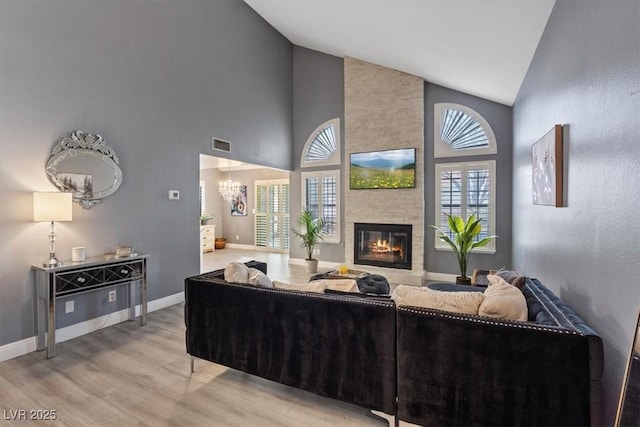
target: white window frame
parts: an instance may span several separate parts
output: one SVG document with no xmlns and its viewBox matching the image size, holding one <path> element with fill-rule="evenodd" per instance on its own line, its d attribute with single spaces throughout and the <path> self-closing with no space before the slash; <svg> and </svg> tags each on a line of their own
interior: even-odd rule
<svg viewBox="0 0 640 427">
<path fill-rule="evenodd" d="M 258 180 L 254 181 L 254 206 L 253 210 L 254 216 L 254 246 L 257 248 L 264 249 L 275 252 L 289 253 L 288 252 L 291 245 L 290 234 L 291 221 L 290 202 L 291 187 L 288 179 L 274 179 L 270 180 Z M 265 217 L 268 225 L 268 219 L 272 216 L 267 208 L 267 212 L 263 212 L 259 211 L 258 202 L 258 194 L 260 185 L 268 187 L 276 185 L 289 185 L 289 198 L 287 201 L 287 208 L 288 212 L 277 215 L 282 219 L 286 218 L 287 229 L 281 229 L 281 242 L 287 237 L 286 244 L 282 244 L 281 247 L 277 247 L 266 245 L 258 245 L 258 217 Z M 269 230 L 267 225 L 267 242 L 269 239 Z"/>
<path fill-rule="evenodd" d="M 434 158 L 484 155 L 497 154 L 497 145 L 495 135 L 490 125 L 479 113 L 472 109 L 463 105 L 452 103 L 436 103 L 434 106 Z M 454 149 L 445 141 L 441 139 L 442 121 L 445 110 L 458 110 L 470 116 L 480 124 L 486 134 L 489 146 L 480 148 Z"/>
<path fill-rule="evenodd" d="M 323 123 L 314 130 L 307 139 L 302 151 L 300 164 L 302 168 L 309 167 L 336 165 L 341 164 L 341 143 L 340 122 L 340 118 L 334 118 Z M 323 160 L 305 160 L 306 155 L 311 145 L 319 133 L 329 126 L 332 126 L 336 142 L 336 149 L 331 153 L 327 159 Z"/>
<path fill-rule="evenodd" d="M 467 171 L 475 169 L 488 169 L 490 176 L 490 193 L 488 209 L 489 209 L 489 218 L 486 218 L 489 235 L 496 234 L 496 160 L 490 160 L 486 161 L 463 162 L 457 163 L 437 163 L 435 166 L 435 181 L 436 185 L 435 198 L 435 224 L 440 227 L 441 203 L 441 173 L 448 171 L 462 171 L 463 182 L 461 200 L 463 201 L 462 212 L 463 217 L 468 218 L 469 213 L 466 206 L 467 194 Z M 492 239 L 490 243 L 483 247 L 474 249 L 472 252 L 493 254 L 496 252 L 495 243 L 495 239 Z M 436 231 L 435 236 L 435 250 L 443 250 L 452 251 L 451 247 L 445 242 L 440 240 Z"/>
<path fill-rule="evenodd" d="M 312 178 L 321 179 L 325 177 L 334 177 L 336 181 L 336 212 L 335 235 L 324 235 L 324 239 L 320 241 L 323 243 L 332 243 L 339 244 L 340 242 L 341 231 L 340 204 L 340 170 L 328 170 L 326 171 L 302 172 L 301 177 L 301 183 L 302 189 L 301 193 L 302 209 L 306 207 L 307 196 L 306 191 L 306 180 Z M 320 184 L 319 189 L 319 195 L 320 211 L 322 211 L 322 193 L 321 195 L 322 187 Z"/>
<path fill-rule="evenodd" d="M 204 180 L 200 180 L 199 183 L 199 188 L 200 216 L 205 215 L 206 211 L 206 203 L 205 205 L 206 197 L 206 183 Z"/>
</svg>

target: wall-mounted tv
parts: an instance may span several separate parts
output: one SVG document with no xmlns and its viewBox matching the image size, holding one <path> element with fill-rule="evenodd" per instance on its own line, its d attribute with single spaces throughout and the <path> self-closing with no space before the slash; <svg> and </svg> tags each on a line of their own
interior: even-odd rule
<svg viewBox="0 0 640 427">
<path fill-rule="evenodd" d="M 408 148 L 406 149 L 400 149 L 358 153 L 352 153 L 350 157 L 350 189 L 382 189 L 415 188 L 415 148 Z"/>
</svg>

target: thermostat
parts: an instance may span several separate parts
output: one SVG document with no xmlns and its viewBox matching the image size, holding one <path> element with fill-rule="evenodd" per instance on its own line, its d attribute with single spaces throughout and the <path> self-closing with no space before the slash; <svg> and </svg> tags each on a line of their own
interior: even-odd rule
<svg viewBox="0 0 640 427">
<path fill-rule="evenodd" d="M 168 193 L 168 198 L 171 200 L 179 200 L 180 197 L 179 192 L 178 190 L 169 190 Z"/>
</svg>

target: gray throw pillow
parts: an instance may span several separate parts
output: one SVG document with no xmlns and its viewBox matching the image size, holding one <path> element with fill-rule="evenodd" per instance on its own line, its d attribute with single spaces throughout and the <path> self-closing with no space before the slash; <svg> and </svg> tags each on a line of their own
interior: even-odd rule
<svg viewBox="0 0 640 427">
<path fill-rule="evenodd" d="M 524 287 L 526 279 L 526 276 L 521 276 L 518 272 L 507 269 L 503 267 L 497 271 L 495 275 L 500 277 L 513 286 L 514 286 L 524 292 Z"/>
</svg>

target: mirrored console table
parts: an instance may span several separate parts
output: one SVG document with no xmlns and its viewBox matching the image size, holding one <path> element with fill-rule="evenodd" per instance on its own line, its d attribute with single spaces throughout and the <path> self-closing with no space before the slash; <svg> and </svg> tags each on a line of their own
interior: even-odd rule
<svg viewBox="0 0 640 427">
<path fill-rule="evenodd" d="M 46 347 L 46 357 L 50 358 L 55 356 L 55 349 L 56 299 L 94 291 L 101 289 L 126 285 L 128 290 L 129 321 L 135 320 L 135 284 L 140 283 L 141 319 L 141 325 L 145 325 L 147 317 L 147 265 L 148 255 L 137 255 L 119 258 L 107 259 L 103 256 L 95 257 L 88 257 L 84 262 L 65 262 L 63 266 L 55 268 L 45 268 L 40 264 L 32 266 L 37 304 L 36 311 L 37 337 L 37 351 L 45 350 L 45 330 L 47 334 Z"/>
</svg>

